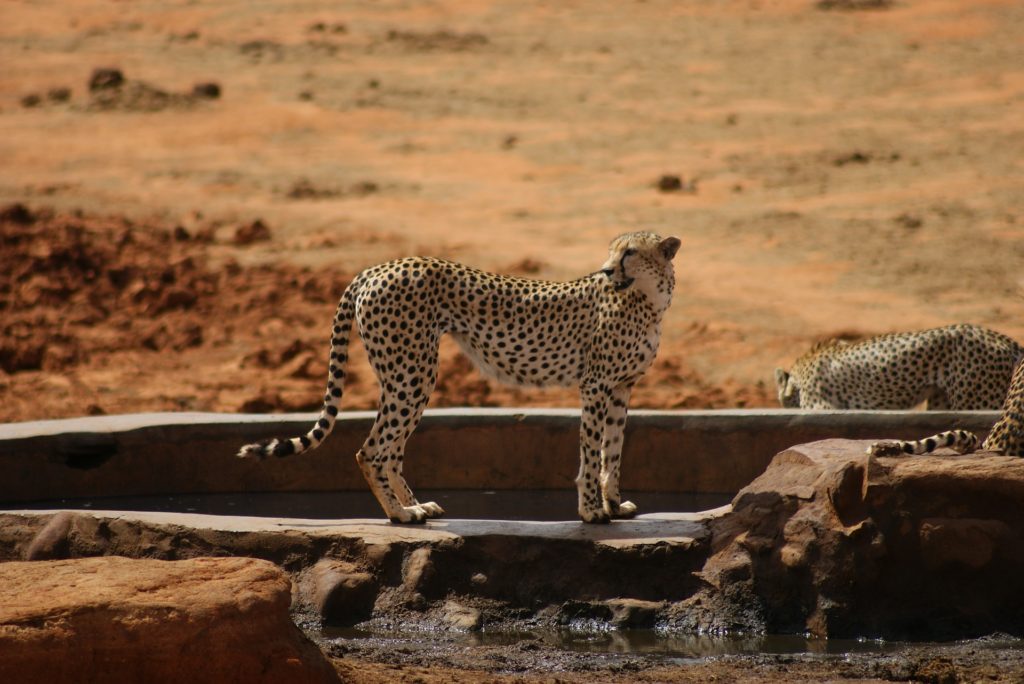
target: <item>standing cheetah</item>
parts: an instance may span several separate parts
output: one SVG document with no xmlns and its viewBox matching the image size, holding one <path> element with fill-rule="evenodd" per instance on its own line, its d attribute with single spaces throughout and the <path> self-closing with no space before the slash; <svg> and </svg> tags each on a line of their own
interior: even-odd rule
<svg viewBox="0 0 1024 684">
<path fill-rule="evenodd" d="M 990 433 L 981 446 L 981 450 L 1000 453 L 1007 456 L 1024 457 L 1024 359 L 1017 366 L 1004 401 L 1000 418 L 993 427 Z M 890 456 L 904 454 L 912 454 L 917 455 L 931 452 L 940 447 L 948 447 L 960 453 L 969 453 L 975 450 L 978 440 L 976 434 L 963 430 L 953 430 L 916 441 L 888 441 L 878 442 L 868 447 L 868 453 L 877 456 Z"/>
<path fill-rule="evenodd" d="M 377 419 L 355 459 L 377 500 L 392 523 L 420 523 L 444 513 L 435 502 L 419 503 L 401 474 L 406 441 L 416 428 L 436 381 L 440 337 L 448 332 L 485 374 L 510 383 L 533 386 L 579 385 L 582 403 L 580 469 L 576 479 L 579 517 L 590 524 L 636 515 L 636 505 L 620 500 L 619 479 L 623 432 L 631 389 L 656 357 L 662 316 L 670 304 L 674 286 L 673 260 L 681 241 L 647 232 L 633 232 L 612 240 L 608 261 L 597 272 L 570 282 L 552 282 L 496 275 L 435 258 L 405 258 L 369 268 L 358 275 L 343 293 L 333 323 L 327 391 L 319 418 L 311 431 L 299 437 L 245 445 L 238 457 L 290 456 L 317 447 L 333 429 L 341 400 L 350 331 L 354 320 L 382 389 Z"/>
<path fill-rule="evenodd" d="M 921 331 L 883 335 L 854 343 L 833 340 L 817 345 L 797 360 L 790 373 L 776 368 L 775 375 L 780 404 L 786 408 L 823 409 L 911 409 L 927 399 L 929 410 L 997 410 L 1006 395 L 1015 364 L 1024 354 L 1024 348 L 1007 336 L 979 326 L 960 324 Z"/>
</svg>

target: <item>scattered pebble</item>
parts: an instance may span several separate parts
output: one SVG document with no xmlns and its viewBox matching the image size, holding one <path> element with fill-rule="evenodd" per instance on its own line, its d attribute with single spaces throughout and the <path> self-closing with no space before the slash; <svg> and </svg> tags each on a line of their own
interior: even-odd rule
<svg viewBox="0 0 1024 684">
<path fill-rule="evenodd" d="M 192 91 L 192 95 L 197 98 L 216 99 L 221 96 L 221 88 L 219 84 L 215 82 L 202 82 L 194 85 Z"/>
<path fill-rule="evenodd" d="M 94 91 L 117 88 L 124 84 L 125 80 L 123 73 L 119 69 L 113 68 L 96 68 L 93 71 L 89 81 L 89 90 Z"/>
<path fill-rule="evenodd" d="M 240 226 L 236 229 L 233 240 L 234 244 L 241 246 L 263 241 L 269 241 L 271 238 L 271 231 L 261 219 L 257 219 L 251 223 Z"/>
<path fill-rule="evenodd" d="M 338 34 L 343 34 L 348 32 L 347 24 L 337 22 L 329 24 L 321 21 L 322 22 L 315 22 L 308 27 L 308 31 L 313 32 L 325 33 L 328 32 Z"/>
<path fill-rule="evenodd" d="M 894 219 L 897 224 L 908 230 L 915 230 L 919 228 L 923 225 L 923 221 L 920 217 L 910 214 L 905 213 L 899 215 Z"/>
<path fill-rule="evenodd" d="M 857 11 L 868 10 L 878 10 L 891 8 L 893 4 L 893 0 L 819 0 L 816 5 L 818 9 L 825 10 Z"/>
<path fill-rule="evenodd" d="M 655 185 L 660 192 L 665 193 L 680 193 L 695 194 L 697 191 L 697 183 L 696 178 L 686 182 L 680 175 L 664 174 L 658 180 Z"/>
</svg>

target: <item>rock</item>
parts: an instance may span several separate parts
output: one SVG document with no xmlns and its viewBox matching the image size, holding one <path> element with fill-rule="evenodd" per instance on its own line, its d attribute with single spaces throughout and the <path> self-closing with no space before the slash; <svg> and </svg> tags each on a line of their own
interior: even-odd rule
<svg viewBox="0 0 1024 684">
<path fill-rule="evenodd" d="M 271 240 L 271 231 L 259 218 L 251 223 L 239 226 L 236 230 L 233 239 L 234 244 L 241 246 L 251 244 L 255 242 L 266 241 Z"/>
<path fill-rule="evenodd" d="M 106 89 L 117 88 L 124 84 L 125 78 L 123 74 L 119 69 L 113 68 L 95 68 L 92 73 L 88 84 L 89 90 L 93 92 Z"/>
<path fill-rule="evenodd" d="M 695 194 L 697 191 L 697 182 L 694 178 L 689 181 L 685 181 L 681 176 L 672 174 L 664 174 L 655 182 L 655 186 L 661 193 L 684 193 Z"/>
<path fill-rule="evenodd" d="M 662 192 L 677 192 L 682 190 L 683 185 L 681 177 L 677 175 L 667 174 L 660 176 L 656 183 L 657 189 Z"/>
<path fill-rule="evenodd" d="M 403 587 L 408 593 L 421 592 L 424 588 L 433 578 L 435 571 L 431 558 L 431 549 L 427 547 L 422 547 L 413 550 L 405 561 L 403 571 Z"/>
<path fill-rule="evenodd" d="M 612 599 L 605 603 L 611 611 L 611 623 L 618 628 L 654 628 L 659 610 L 662 608 L 662 603 L 632 599 Z"/>
<path fill-rule="evenodd" d="M 249 558 L 200 558 L 184 561 L 133 560 L 116 556 L 74 560 L 0 563 L 0 682 L 104 682 L 181 681 L 184 675 L 190 682 L 338 682 L 338 675 L 319 649 L 304 637 L 288 616 L 290 581 L 273 563 Z"/>
<path fill-rule="evenodd" d="M 610 620 L 612 615 L 611 608 L 606 604 L 587 601 L 577 601 L 573 600 L 564 602 L 559 608 L 556 617 L 557 623 L 564 626 L 575 625 L 587 622 L 595 622 L 602 623 Z"/>
<path fill-rule="evenodd" d="M 335 559 L 324 559 L 317 563 L 305 573 L 299 583 L 298 592 L 298 603 L 315 611 L 325 623 L 337 625 L 351 625 L 371 618 L 379 586 L 374 576 L 349 562 Z"/>
<path fill-rule="evenodd" d="M 215 82 L 205 82 L 194 84 L 191 96 L 202 99 L 218 99 L 221 95 L 221 88 L 219 84 Z"/>
<path fill-rule="evenodd" d="M 864 453 L 869 441 L 827 440 L 790 448 L 775 457 L 763 475 L 736 494 L 732 512 L 713 522 L 712 554 L 700 574 L 709 587 L 685 603 L 693 626 L 704 629 L 752 629 L 773 632 L 808 632 L 825 637 L 880 636 L 888 638 L 947 639 L 969 637 L 999 631 L 1024 633 L 1024 521 L 1024 459 L 986 454 L 875 458 Z"/>
<path fill-rule="evenodd" d="M 68 511 L 61 511 L 53 516 L 50 520 L 31 542 L 25 553 L 25 560 L 51 560 L 68 558 L 70 549 L 69 533 L 78 514 Z"/>
<path fill-rule="evenodd" d="M 47 99 L 50 101 L 60 103 L 70 101 L 72 92 L 70 88 L 66 87 L 55 87 L 49 89 L 47 92 Z"/>
<path fill-rule="evenodd" d="M 482 616 L 479 610 L 448 599 L 441 608 L 441 620 L 447 625 L 455 630 L 464 631 L 476 631 L 482 628 Z"/>
</svg>

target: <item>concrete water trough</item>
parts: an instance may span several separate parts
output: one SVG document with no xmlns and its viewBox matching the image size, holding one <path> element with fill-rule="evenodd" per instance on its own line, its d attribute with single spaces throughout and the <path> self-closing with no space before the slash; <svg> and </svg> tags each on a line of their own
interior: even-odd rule
<svg viewBox="0 0 1024 684">
<path fill-rule="evenodd" d="M 320 449 L 296 457 L 251 461 L 234 458 L 240 445 L 259 439 L 302 434 L 312 425 L 314 414 L 246 415 L 198 413 L 137 414 L 7 424 L 0 428 L 0 509 L 77 508 L 224 513 L 283 517 L 374 518 L 382 516 L 353 459 L 373 421 L 370 411 L 341 414 L 334 432 Z M 995 412 L 813 412 L 757 409 L 708 411 L 633 411 L 627 427 L 622 472 L 623 495 L 636 501 L 642 512 L 699 510 L 719 505 L 762 472 L 773 456 L 787 446 L 832 437 L 857 439 L 891 437 L 913 438 L 958 426 L 983 433 L 995 421 Z M 422 500 L 437 493 L 451 518 L 530 519 L 529 511 L 536 511 L 538 519 L 575 520 L 574 478 L 578 468 L 579 411 L 554 409 L 429 409 L 406 449 L 405 476 Z"/>
</svg>

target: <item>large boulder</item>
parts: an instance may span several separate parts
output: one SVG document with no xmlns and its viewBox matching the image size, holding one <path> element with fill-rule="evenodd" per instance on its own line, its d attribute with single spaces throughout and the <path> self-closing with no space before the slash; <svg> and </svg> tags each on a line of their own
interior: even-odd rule
<svg viewBox="0 0 1024 684">
<path fill-rule="evenodd" d="M 713 522 L 712 554 L 700 574 L 709 587 L 680 606 L 681 619 L 703 629 L 749 629 L 776 632 L 808 632 L 822 636 L 877 636 L 891 638 L 957 638 L 1001 631 L 1024 634 L 1024 459 L 981 453 L 963 456 L 944 450 L 930 456 L 874 458 L 864 452 L 870 442 L 834 439 L 796 446 L 777 455 L 764 473 L 736 495 L 731 513 Z"/>
<path fill-rule="evenodd" d="M 248 558 L 199 558 L 181 561 L 133 560 L 118 556 L 72 560 L 0 563 L 0 681 L 5 682 L 272 682 L 337 682 L 337 674 L 318 648 L 305 638 L 289 617 L 290 579 L 272 563 Z"/>
</svg>

